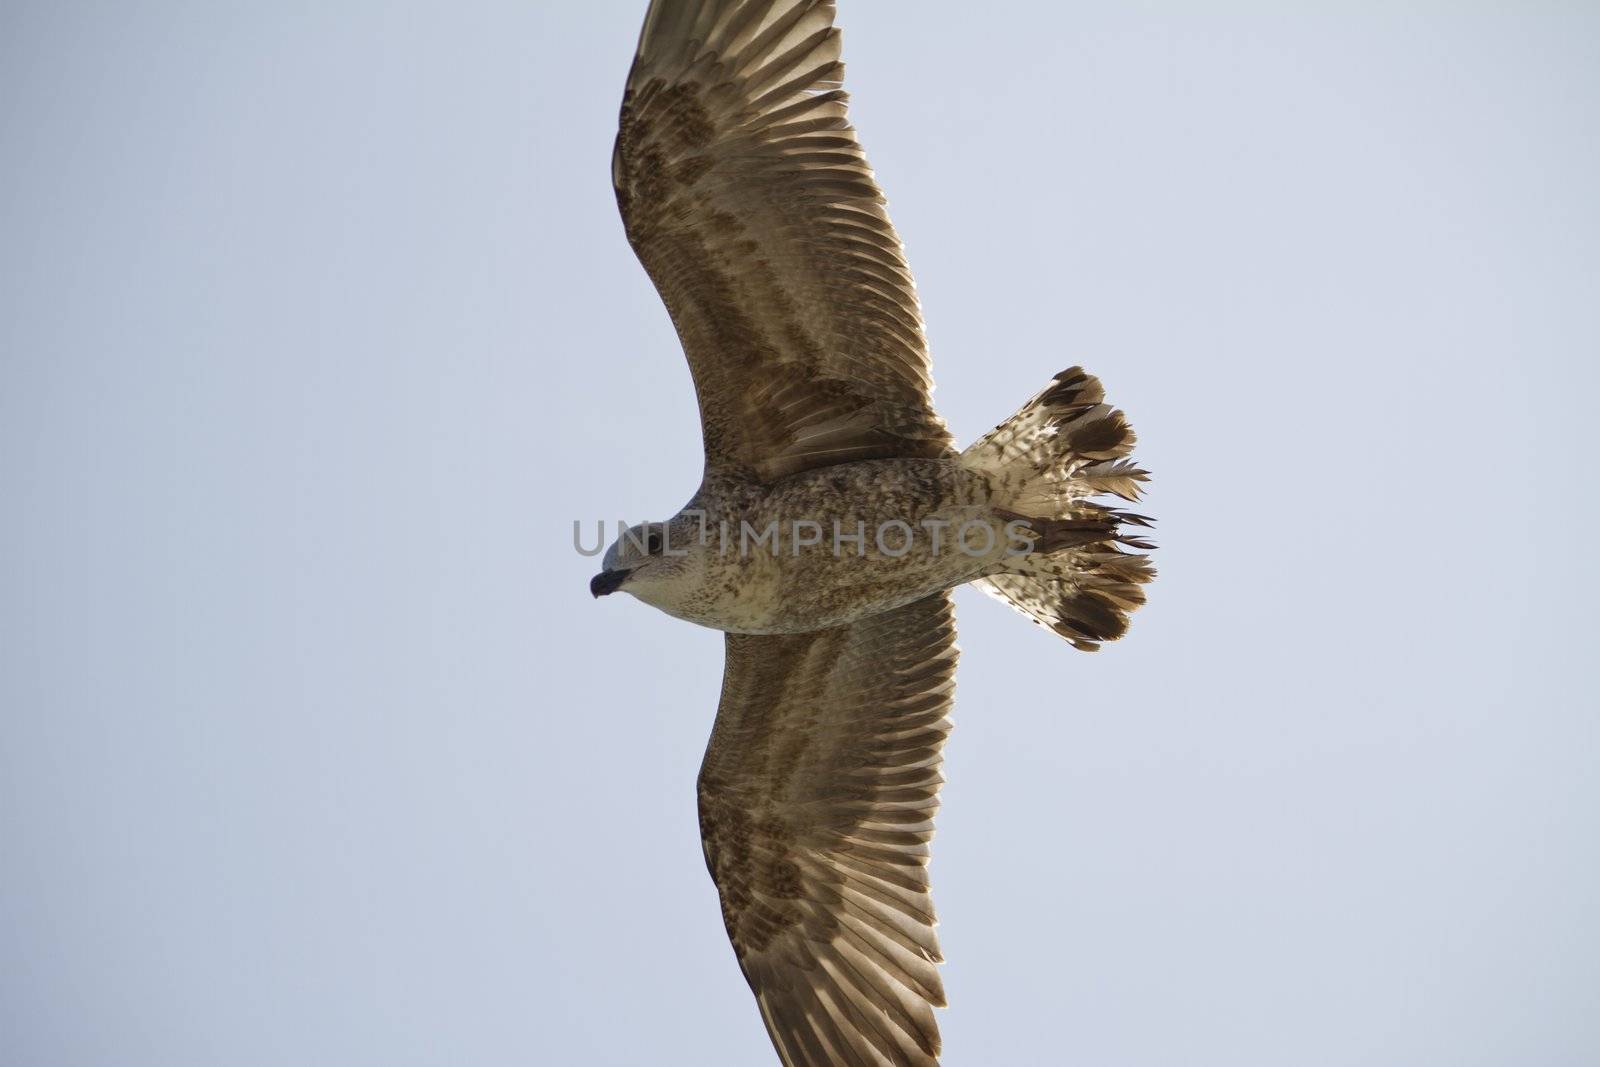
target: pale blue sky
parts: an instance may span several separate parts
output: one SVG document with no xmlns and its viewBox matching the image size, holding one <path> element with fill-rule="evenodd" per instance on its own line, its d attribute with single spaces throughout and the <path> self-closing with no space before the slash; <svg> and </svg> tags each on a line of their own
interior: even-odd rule
<svg viewBox="0 0 1600 1067">
<path fill-rule="evenodd" d="M 644 3 L 10 3 L 0 12 L 0 1061 L 15 1067 L 418 1064 L 703 1067 L 774 1062 L 723 933 L 696 835 L 693 784 L 720 682 L 720 639 L 623 597 L 591 602 L 570 520 L 663 517 L 693 492 L 701 449 L 688 374 L 663 310 L 623 240 L 607 177 L 616 108 Z M 963 442 L 988 429 L 1066 364 L 1096 371 L 1140 432 L 1163 571 L 1128 640 L 1088 657 L 970 590 L 958 597 L 964 654 L 933 873 L 947 959 L 946 1063 L 1117 1067 L 1573 1067 L 1600 1062 L 1600 798 L 1594 705 L 1596 360 L 1600 353 L 1600 10 L 1589 4 L 972 4 L 841 0 L 854 113 L 906 241 L 930 323 L 940 407 Z"/>
</svg>

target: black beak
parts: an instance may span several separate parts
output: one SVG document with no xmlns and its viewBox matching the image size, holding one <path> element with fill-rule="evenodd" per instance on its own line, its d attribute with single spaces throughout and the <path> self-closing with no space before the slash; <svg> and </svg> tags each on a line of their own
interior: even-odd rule
<svg viewBox="0 0 1600 1067">
<path fill-rule="evenodd" d="M 629 575 L 629 570 L 604 570 L 592 578 L 589 586 L 592 596 L 596 598 L 613 593 L 621 587 Z"/>
</svg>

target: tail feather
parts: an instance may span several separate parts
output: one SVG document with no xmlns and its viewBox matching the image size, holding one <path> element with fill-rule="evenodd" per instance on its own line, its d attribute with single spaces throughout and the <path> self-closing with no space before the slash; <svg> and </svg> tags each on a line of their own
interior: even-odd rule
<svg viewBox="0 0 1600 1067">
<path fill-rule="evenodd" d="M 1122 550 L 1154 548 L 1145 538 L 1122 531 L 1124 526 L 1148 527 L 1153 519 L 1093 502 L 1092 497 L 1105 492 L 1134 502 L 1149 474 L 1127 458 L 1137 440 L 1121 411 L 1106 405 L 1100 381 L 1075 366 L 1062 373 L 1011 417 L 963 452 L 963 462 L 988 477 L 998 516 L 1024 520 L 1035 534 L 1031 550 L 1008 564 L 1008 571 L 979 580 L 979 586 L 1087 652 L 1126 633 L 1130 614 L 1146 601 L 1142 586 L 1156 574 L 1147 557 Z"/>
</svg>

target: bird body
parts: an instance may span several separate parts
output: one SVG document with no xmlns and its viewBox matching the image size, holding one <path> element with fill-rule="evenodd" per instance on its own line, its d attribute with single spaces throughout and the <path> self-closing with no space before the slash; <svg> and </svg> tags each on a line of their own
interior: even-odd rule
<svg viewBox="0 0 1600 1067">
<path fill-rule="evenodd" d="M 676 617 L 729 632 L 751 634 L 807 632 L 840 625 L 968 582 L 1000 563 L 1006 546 L 1004 523 L 990 508 L 987 479 L 954 459 L 868 460 L 796 473 L 769 485 L 725 478 L 709 479 L 685 509 L 664 524 L 663 554 L 682 551 L 675 564 L 645 569 L 623 587 L 641 599 Z M 605 561 L 607 569 L 625 565 L 618 554 Z M 649 537 L 620 538 L 617 548 Z M 963 551 L 957 537 L 964 531 L 970 551 Z"/>
<path fill-rule="evenodd" d="M 624 94 L 611 172 L 627 235 L 674 321 L 694 378 L 706 449 L 706 474 L 689 504 L 670 520 L 629 528 L 609 548 L 590 588 L 596 596 L 623 590 L 673 616 L 727 632 L 722 694 L 697 786 L 703 846 L 729 938 L 780 1060 L 789 1067 L 937 1065 L 940 1038 L 932 1009 L 945 1003 L 926 870 L 957 656 L 949 589 L 972 581 L 1084 650 L 1121 636 L 1153 573 L 1131 528 L 1149 520 L 1095 501 L 1101 493 L 1135 499 L 1146 474 L 1128 459 L 1135 435 L 1092 377 L 1074 366 L 963 452 L 934 411 L 921 312 L 903 252 L 846 112 L 833 0 L 652 0 Z"/>
</svg>

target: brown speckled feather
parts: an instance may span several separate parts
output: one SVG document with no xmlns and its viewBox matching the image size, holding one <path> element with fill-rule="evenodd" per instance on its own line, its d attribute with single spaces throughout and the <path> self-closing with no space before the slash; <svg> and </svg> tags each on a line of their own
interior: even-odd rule
<svg viewBox="0 0 1600 1067">
<path fill-rule="evenodd" d="M 1024 573 L 997 573 L 974 583 L 1087 652 L 1125 635 L 1131 614 L 1146 602 L 1143 587 L 1156 575 L 1146 556 L 1121 551 L 1119 544 L 1144 550 L 1155 546 L 1122 527 L 1149 527 L 1149 517 L 1096 504 L 1091 498 L 1105 492 L 1136 501 L 1148 474 L 1128 458 L 1136 439 L 1122 412 L 1107 405 L 1100 380 L 1076 366 L 1066 369 L 1015 414 L 968 448 L 962 459 L 989 472 L 990 480 L 1010 509 L 1033 517 L 1028 522 L 1042 534 L 1036 546 L 1045 554 L 1025 560 Z"/>
<path fill-rule="evenodd" d="M 624 97 L 612 174 L 628 238 L 663 298 L 686 350 L 699 400 L 708 469 L 732 469 L 761 483 L 816 466 L 889 457 L 936 457 L 950 452 L 949 432 L 930 406 L 931 381 L 922 322 L 913 282 L 881 194 L 847 117 L 832 0 L 656 0 L 649 9 Z"/>
<path fill-rule="evenodd" d="M 718 890 L 727 931 L 780 1057 L 788 1067 L 907 1065 L 936 1065 L 940 1038 L 932 1008 L 944 1003 L 926 868 L 957 656 L 950 597 L 940 594 L 889 612 L 818 633 L 767 636 L 727 635 L 723 696 L 699 779 L 700 820 L 707 863 Z"/>
</svg>

